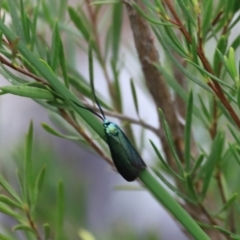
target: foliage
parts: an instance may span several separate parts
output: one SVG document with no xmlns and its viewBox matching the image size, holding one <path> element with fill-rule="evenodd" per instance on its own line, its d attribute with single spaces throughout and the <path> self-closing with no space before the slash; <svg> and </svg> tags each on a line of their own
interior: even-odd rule
<svg viewBox="0 0 240 240">
<path fill-rule="evenodd" d="M 55 136 L 83 142 L 90 146 L 112 166 L 110 156 L 105 154 L 106 140 L 102 126 L 92 113 L 77 106 L 74 102 L 97 111 L 89 102 L 93 99 L 90 83 L 78 69 L 74 53 L 77 45 L 85 54 L 91 41 L 94 63 L 100 66 L 106 82 L 110 103 L 97 91 L 97 95 L 106 115 L 115 117 L 122 121 L 123 130 L 137 149 L 146 148 L 145 131 L 150 131 L 157 135 L 164 149 L 160 150 L 159 144 L 151 140 L 152 150 L 156 153 L 154 165 L 141 172 L 139 177 L 145 186 L 155 197 L 186 229 L 195 239 L 210 239 L 207 234 L 211 232 L 218 240 L 220 235 L 226 239 L 240 239 L 239 216 L 239 189 L 237 181 L 239 166 L 240 142 L 237 131 L 240 127 L 239 109 L 240 97 L 239 60 L 236 53 L 239 49 L 240 35 L 232 36 L 240 18 L 237 14 L 240 7 L 238 0 L 229 1 L 225 0 L 211 1 L 176 0 L 174 7 L 170 0 L 158 1 L 86 1 L 77 7 L 68 6 L 67 1 L 58 1 L 55 7 L 51 7 L 51 1 L 9 1 L 2 1 L 3 18 L 0 20 L 1 42 L 0 52 L 1 74 L 13 85 L 1 87 L 0 95 L 13 94 L 33 99 L 47 109 L 57 114 L 75 129 L 76 133 L 72 136 L 62 134 L 47 124 L 43 124 L 44 129 Z M 35 228 L 32 215 L 35 209 L 45 174 L 44 165 L 36 176 L 32 172 L 32 124 L 30 126 L 25 145 L 25 154 L 23 166 L 23 174 L 19 174 L 22 191 L 21 198 L 2 176 L 0 184 L 8 194 L 1 197 L 0 211 L 14 217 L 18 222 L 15 228 L 25 232 L 30 240 L 32 235 L 41 240 L 41 236 Z M 124 90 L 120 73 L 128 67 L 121 54 L 122 46 L 122 29 L 124 8 L 128 15 L 145 81 L 145 94 L 151 94 L 154 106 L 159 115 L 160 129 L 145 122 L 141 117 L 142 110 L 137 89 L 136 73 L 132 73 L 128 86 L 131 90 L 133 102 L 138 120 L 125 115 L 123 106 Z M 64 184 L 60 181 L 58 185 L 57 218 L 55 232 L 55 239 L 64 239 Z M 143 137 L 138 141 L 131 124 L 136 124 L 142 128 Z M 158 54 L 154 44 L 162 47 L 164 51 L 164 62 L 159 63 Z M 53 30 L 50 42 L 44 29 Z M 94 70 L 89 67 L 89 78 L 94 78 Z M 104 141 L 93 141 L 97 133 Z M 12 22 L 7 25 L 6 18 L 9 14 Z M 178 116 L 185 119 L 184 128 Z M 44 224 L 44 230 L 48 232 L 48 225 Z M 176 200 L 169 192 L 176 193 Z M 93 63 L 89 53 L 89 65 Z M 170 183 L 169 178 L 174 179 L 174 184 Z M 156 39 L 155 44 L 151 33 Z M 15 207 L 21 211 L 14 211 Z M 84 231 L 78 234 L 83 236 Z"/>
</svg>

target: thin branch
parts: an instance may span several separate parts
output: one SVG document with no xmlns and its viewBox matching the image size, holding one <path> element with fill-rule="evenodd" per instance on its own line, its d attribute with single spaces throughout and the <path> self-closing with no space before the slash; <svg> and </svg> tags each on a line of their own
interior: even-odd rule
<svg viewBox="0 0 240 240">
<path fill-rule="evenodd" d="M 59 110 L 61 115 L 69 124 L 75 128 L 75 129 L 86 141 L 103 159 L 115 169 L 114 165 L 111 159 L 107 156 L 104 153 L 101 149 L 102 148 L 99 148 L 97 144 L 95 144 L 92 140 L 80 126 L 71 118 L 67 112 L 61 109 Z"/>
<path fill-rule="evenodd" d="M 26 216 L 30 225 L 32 229 L 35 234 L 37 240 L 41 240 L 40 234 L 39 233 L 34 222 L 31 217 L 29 210 L 30 209 L 25 209 Z"/>
<path fill-rule="evenodd" d="M 157 135 L 159 134 L 159 129 L 154 127 L 151 125 L 146 123 L 140 119 L 140 120 L 135 119 L 130 117 L 116 112 L 112 112 L 110 111 L 104 110 L 104 114 L 108 116 L 112 117 L 129 122 L 135 124 L 142 126 L 144 128 L 151 130 L 153 132 Z M 84 105 L 88 108 L 94 111 L 100 112 L 100 110 L 96 107 L 85 102 L 84 101 Z"/>
<path fill-rule="evenodd" d="M 40 77 L 39 77 L 34 74 L 14 65 L 10 62 L 8 61 L 0 55 L 0 62 L 5 65 L 25 75 L 34 79 L 39 82 L 43 83 L 45 85 L 49 85 L 45 80 Z"/>
</svg>

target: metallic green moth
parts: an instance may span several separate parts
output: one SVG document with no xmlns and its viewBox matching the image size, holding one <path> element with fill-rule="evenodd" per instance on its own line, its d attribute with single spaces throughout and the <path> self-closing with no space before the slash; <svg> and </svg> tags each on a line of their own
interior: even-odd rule
<svg viewBox="0 0 240 240">
<path fill-rule="evenodd" d="M 116 168 L 123 178 L 128 181 L 133 181 L 138 177 L 139 173 L 142 169 L 146 168 L 146 165 L 127 137 L 121 129 L 115 124 L 111 122 L 104 118 L 103 120 L 103 124 L 105 132 L 107 138 L 107 142 L 111 153 L 112 158 Z"/>
</svg>

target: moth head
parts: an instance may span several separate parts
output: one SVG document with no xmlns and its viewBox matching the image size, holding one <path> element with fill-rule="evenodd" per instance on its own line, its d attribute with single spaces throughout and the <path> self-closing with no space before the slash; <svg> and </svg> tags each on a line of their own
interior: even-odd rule
<svg viewBox="0 0 240 240">
<path fill-rule="evenodd" d="M 103 125 L 107 134 L 113 135 L 117 136 L 115 135 L 118 135 L 118 127 L 113 123 L 106 119 L 105 120 L 104 118 Z"/>
</svg>

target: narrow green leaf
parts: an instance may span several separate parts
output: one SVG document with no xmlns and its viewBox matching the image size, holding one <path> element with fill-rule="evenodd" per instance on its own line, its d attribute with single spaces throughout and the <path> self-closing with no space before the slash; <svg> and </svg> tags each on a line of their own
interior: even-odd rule
<svg viewBox="0 0 240 240">
<path fill-rule="evenodd" d="M 237 35 L 235 39 L 232 43 L 231 46 L 236 52 L 236 50 L 240 45 L 240 35 L 239 35 L 238 36 Z"/>
<path fill-rule="evenodd" d="M 50 227 L 48 223 L 46 223 L 43 225 L 44 231 L 44 240 L 49 240 L 51 235 Z"/>
<path fill-rule="evenodd" d="M 224 228 L 223 227 L 214 225 L 213 228 L 217 229 L 221 232 L 225 234 L 228 234 L 230 236 L 235 235 L 235 237 L 238 236 L 234 234 Z"/>
<path fill-rule="evenodd" d="M 52 92 L 46 89 L 36 88 L 38 87 L 32 87 L 24 85 L 21 86 L 19 85 L 15 86 L 8 86 L 0 87 L 0 91 L 1 91 L 6 94 L 11 94 L 20 96 L 25 97 L 36 99 L 41 99 L 45 100 L 52 101 L 56 98 L 55 97 Z"/>
<path fill-rule="evenodd" d="M 69 82 L 67 70 L 66 61 L 64 51 L 63 44 L 61 38 L 59 38 L 59 60 L 63 76 L 64 82 L 66 87 L 69 88 Z"/>
<path fill-rule="evenodd" d="M 32 227 L 27 224 L 22 223 L 24 224 L 19 224 L 13 227 L 13 231 L 20 230 L 33 232 L 35 231 L 31 228 Z"/>
<path fill-rule="evenodd" d="M 30 35 L 29 30 L 29 19 L 26 13 L 24 6 L 23 0 L 20 0 L 20 9 L 21 17 L 20 17 L 22 25 L 23 31 L 23 33 L 25 37 L 26 42 L 28 43 L 29 41 L 29 35 L 30 37 L 29 33 Z"/>
<path fill-rule="evenodd" d="M 64 192 L 64 187 L 62 181 L 59 181 L 58 186 L 57 206 L 57 210 L 56 227 L 56 240 L 62 240 L 64 239 L 63 234 L 63 226 L 64 214 L 65 204 L 64 197 L 65 199 Z"/>
<path fill-rule="evenodd" d="M 72 140 L 77 141 L 82 140 L 82 141 L 84 140 L 79 137 L 75 136 L 70 136 L 62 134 L 58 132 L 47 124 L 45 123 L 41 123 L 41 125 L 44 129 L 44 130 L 53 135 L 61 138 Z"/>
<path fill-rule="evenodd" d="M 139 117 L 139 112 L 138 101 L 137 94 L 135 88 L 134 83 L 132 79 L 130 79 L 131 88 L 133 100 L 134 100 L 135 109 Z"/>
<path fill-rule="evenodd" d="M 203 21 L 202 19 L 202 33 L 203 39 L 205 39 L 211 26 L 212 22 L 213 6 L 213 0 L 208 0 L 204 2 Z"/>
<path fill-rule="evenodd" d="M 205 104 L 202 99 L 202 97 L 199 93 L 198 95 L 198 99 L 199 98 L 202 111 L 202 112 L 208 121 L 209 122 L 210 122 L 212 118 L 206 106 L 205 105 Z"/>
<path fill-rule="evenodd" d="M 181 175 L 183 176 L 184 170 L 180 160 L 177 154 L 174 144 L 171 132 L 169 128 L 169 126 L 164 117 L 164 115 L 161 109 L 159 109 L 159 113 L 161 121 L 161 124 L 164 129 L 164 131 L 166 135 L 167 141 L 172 153 L 175 160 L 180 170 Z"/>
<path fill-rule="evenodd" d="M 193 168 L 190 173 L 190 176 L 193 177 L 198 169 L 202 163 L 204 159 L 205 155 L 204 154 L 200 154 L 200 155 L 196 161 L 193 167 Z"/>
<path fill-rule="evenodd" d="M 19 38 L 24 42 L 26 42 L 26 40 L 24 36 L 23 29 L 21 23 L 22 22 L 18 15 L 17 11 L 17 7 L 16 2 L 15 4 L 13 0 L 8 0 L 8 5 L 11 17 L 12 22 L 15 30 Z"/>
<path fill-rule="evenodd" d="M 72 86 L 74 86 L 76 89 L 78 91 L 86 97 L 94 101 L 94 99 L 91 88 L 82 81 L 81 80 L 74 77 L 69 77 L 69 80 Z M 106 102 L 102 100 L 102 97 L 98 97 L 101 95 L 96 92 L 95 92 L 99 102 L 101 106 L 107 109 L 108 110 L 112 111 L 113 109 L 113 108 L 109 106 Z"/>
<path fill-rule="evenodd" d="M 227 37 L 224 35 L 222 35 L 217 44 L 217 46 L 214 54 L 213 67 L 214 73 L 217 74 L 218 77 L 220 74 L 219 70 L 221 69 L 220 66 L 220 65 L 222 61 L 222 57 L 221 59 L 218 52 L 219 50 L 222 54 L 223 56 L 225 53 L 227 48 L 228 42 L 228 37 Z M 208 0 L 211 1 L 213 0 Z M 217 50 L 218 48 L 218 51 Z"/>
<path fill-rule="evenodd" d="M 4 235 L 0 233 L 0 240 L 14 240 L 14 239 Z"/>
<path fill-rule="evenodd" d="M 42 189 L 43 184 L 46 170 L 46 166 L 43 166 L 39 173 L 38 173 L 35 184 L 34 189 L 33 205 L 36 205 L 39 195 Z"/>
<path fill-rule="evenodd" d="M 5 204 L 4 203 L 0 203 L 0 212 L 4 214 L 8 215 L 16 219 L 20 219 L 20 216 L 9 207 Z"/>
<path fill-rule="evenodd" d="M 230 47 L 228 55 L 228 59 L 226 59 L 227 63 L 228 66 L 232 77 L 233 77 L 233 80 L 236 81 L 234 82 L 238 84 L 239 83 L 239 79 L 236 66 L 236 62 L 234 49 Z"/>
<path fill-rule="evenodd" d="M 13 200 L 7 196 L 0 194 L 0 202 L 4 203 L 9 206 L 11 207 L 15 207 L 21 209 L 22 209 L 22 205 L 18 202 L 14 200 Z"/>
<path fill-rule="evenodd" d="M 191 129 L 192 121 L 193 103 L 193 95 L 191 90 L 189 96 L 188 100 L 186 116 L 186 122 L 184 132 L 184 144 L 185 146 L 184 151 L 184 155 L 186 166 L 186 171 L 188 172 L 190 171 L 191 161 Z"/>
<path fill-rule="evenodd" d="M 77 28 L 82 34 L 85 40 L 88 41 L 89 41 L 90 37 L 90 35 L 89 28 L 88 30 L 85 24 L 84 24 L 82 19 L 78 13 L 76 12 L 74 8 L 70 7 L 68 7 L 68 12 L 71 19 L 74 24 Z"/>
<path fill-rule="evenodd" d="M 170 167 L 166 162 L 162 156 L 160 152 L 157 148 L 155 144 L 151 141 L 153 140 L 149 140 L 158 158 L 161 162 L 163 166 L 167 171 L 171 173 L 175 176 L 179 178 L 181 180 L 182 180 L 184 179 L 180 176 L 172 169 Z"/>
<path fill-rule="evenodd" d="M 162 171 L 156 170 L 158 169 L 153 169 L 154 172 L 161 181 L 171 190 L 180 197 L 188 202 L 193 203 L 194 203 L 196 202 L 184 194 L 179 191 L 178 188 L 171 184 L 167 179 L 168 178 L 165 178 L 161 172 Z"/>
<path fill-rule="evenodd" d="M 217 217 L 218 216 L 224 211 L 226 210 L 233 205 L 233 204 L 237 198 L 238 197 L 238 193 L 233 193 L 232 196 L 230 196 L 226 203 L 224 205 L 215 216 Z"/>
<path fill-rule="evenodd" d="M 29 127 L 28 132 L 25 138 L 25 144 L 24 161 L 24 165 L 23 184 L 23 192 L 25 201 L 30 204 L 30 203 L 32 199 L 33 189 L 32 185 L 33 187 L 32 169 L 32 154 L 33 136 L 33 124 L 31 120 Z"/>
<path fill-rule="evenodd" d="M 133 2 L 132 5 L 137 11 L 140 15 L 146 19 L 151 23 L 155 24 L 156 25 L 169 26 L 174 27 L 175 25 L 170 23 L 166 23 L 162 21 L 160 21 L 156 18 L 154 17 L 156 16 L 152 17 L 151 18 L 150 14 L 146 14 L 146 12 L 141 9 L 137 4 Z"/>
<path fill-rule="evenodd" d="M 15 191 L 3 177 L 3 176 L 0 175 L 0 184 L 3 188 L 4 189 L 19 203 L 21 203 L 21 201 L 19 197 L 18 196 Z"/>
<path fill-rule="evenodd" d="M 223 132 L 219 131 L 213 142 L 210 155 L 209 156 L 205 164 L 202 168 L 201 171 L 201 175 L 204 174 L 203 181 L 202 196 L 204 200 L 204 198 L 207 192 L 215 167 L 217 163 L 217 162 L 221 160 L 221 155 L 223 150 L 224 138 Z"/>
<path fill-rule="evenodd" d="M 123 9 L 123 5 L 122 3 L 118 3 L 113 5 L 112 23 L 112 49 L 113 59 L 112 59 L 116 64 L 118 60 L 119 48 L 119 44 L 121 37 L 122 21 Z"/>
<path fill-rule="evenodd" d="M 148 188 L 151 192 L 166 209 L 183 225 L 195 240 L 210 240 L 210 239 L 206 234 L 199 226 L 182 207 L 178 203 L 168 192 L 165 187 L 162 186 L 159 182 L 148 169 L 144 169 L 146 170 L 141 171 L 139 177 L 141 180 Z"/>
<path fill-rule="evenodd" d="M 177 0 L 178 3 L 183 12 L 184 16 L 186 19 L 186 20 L 190 21 L 192 25 L 196 27 L 196 25 L 195 21 L 197 21 L 192 17 L 196 15 L 191 11 L 191 5 L 192 5 L 188 0 L 188 6 L 184 3 L 185 2 L 181 0 Z"/>
<path fill-rule="evenodd" d="M 186 173 L 185 176 L 187 189 L 188 189 L 189 194 L 195 203 L 197 203 L 199 201 L 194 187 L 194 183 L 192 178 L 191 175 Z"/>
<path fill-rule="evenodd" d="M 58 25 L 57 20 L 54 25 L 52 38 L 51 53 L 51 68 L 53 71 L 54 72 L 56 71 L 58 64 L 59 57 L 60 43 L 61 39 L 60 41 L 60 35 L 58 27 Z"/>
<path fill-rule="evenodd" d="M 231 126 L 227 124 L 227 126 L 232 135 L 239 146 L 240 146 L 240 138 L 237 136 L 236 131 L 237 130 L 234 130 Z"/>
<path fill-rule="evenodd" d="M 39 10 L 39 6 L 41 2 L 42 1 L 38 1 L 36 7 L 34 8 L 33 17 L 31 32 L 31 38 L 32 36 L 30 43 L 30 50 L 32 51 L 34 48 L 36 40 L 37 32 L 36 33 L 37 23 Z"/>
<path fill-rule="evenodd" d="M 114 77 L 114 82 L 113 86 L 114 88 L 114 92 L 115 96 L 111 96 L 115 98 L 113 98 L 114 105 L 116 109 L 118 112 L 122 112 L 122 95 L 120 86 L 119 81 L 119 70 L 117 68 L 116 64 L 112 61 L 111 63 L 113 75 Z"/>
</svg>

